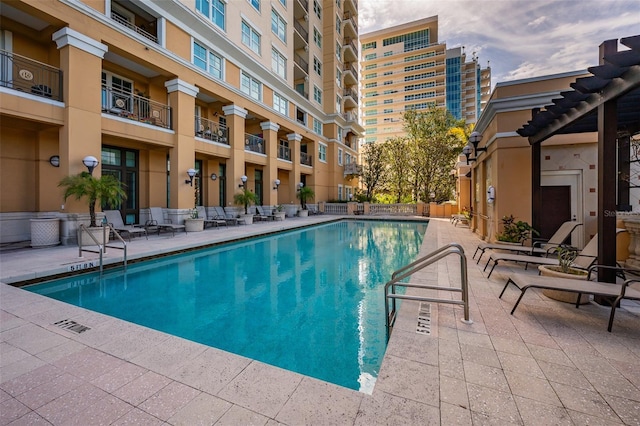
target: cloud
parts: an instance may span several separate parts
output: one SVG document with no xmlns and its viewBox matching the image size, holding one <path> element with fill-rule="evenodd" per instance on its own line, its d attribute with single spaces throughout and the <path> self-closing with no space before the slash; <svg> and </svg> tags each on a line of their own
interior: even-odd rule
<svg viewBox="0 0 640 426">
<path fill-rule="evenodd" d="M 605 40 L 638 34 L 639 10 L 637 0 L 600 1 L 596 0 L 571 1 L 567 0 L 494 0 L 490 1 L 452 0 L 359 0 L 360 30 L 364 33 L 438 15 L 439 23 L 439 42 L 446 42 L 448 47 L 464 46 L 468 55 L 475 51 L 483 67 L 490 61 L 493 84 L 502 81 L 579 70 L 598 64 L 598 46 Z"/>
</svg>

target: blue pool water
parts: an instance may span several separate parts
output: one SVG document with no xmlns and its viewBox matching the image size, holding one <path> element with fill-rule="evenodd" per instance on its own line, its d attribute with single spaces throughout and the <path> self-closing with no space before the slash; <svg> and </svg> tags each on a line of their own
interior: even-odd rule
<svg viewBox="0 0 640 426">
<path fill-rule="evenodd" d="M 102 313 L 353 389 L 370 392 L 375 382 L 386 346 L 383 295 L 383 287 L 393 271 L 415 259 L 426 230 L 426 222 L 343 221 L 188 253 L 129 265 L 127 272 L 106 272 L 101 281 L 97 274 L 87 274 L 27 287 L 27 290 Z"/>
</svg>

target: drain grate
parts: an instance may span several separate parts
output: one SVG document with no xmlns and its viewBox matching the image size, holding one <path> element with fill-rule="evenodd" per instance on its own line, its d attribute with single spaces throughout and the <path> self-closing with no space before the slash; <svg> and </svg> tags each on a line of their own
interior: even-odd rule
<svg viewBox="0 0 640 426">
<path fill-rule="evenodd" d="M 417 326 L 416 331 L 418 334 L 429 335 L 431 334 L 431 304 L 426 302 L 421 302 L 420 304 L 417 321 Z"/>
<path fill-rule="evenodd" d="M 90 330 L 90 327 L 85 326 L 78 323 L 74 321 L 69 319 L 58 321 L 52 324 L 60 328 L 68 330 L 79 334 L 85 331 Z"/>
</svg>

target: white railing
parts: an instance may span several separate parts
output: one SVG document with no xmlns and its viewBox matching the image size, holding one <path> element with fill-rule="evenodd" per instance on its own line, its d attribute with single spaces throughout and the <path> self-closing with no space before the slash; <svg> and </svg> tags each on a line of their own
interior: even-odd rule
<svg viewBox="0 0 640 426">
<path fill-rule="evenodd" d="M 327 214 L 346 215 L 347 213 L 347 204 L 345 203 L 325 203 L 324 211 L 326 215 Z"/>
<path fill-rule="evenodd" d="M 417 204 L 369 204 L 369 214 L 374 215 L 417 215 Z"/>
</svg>

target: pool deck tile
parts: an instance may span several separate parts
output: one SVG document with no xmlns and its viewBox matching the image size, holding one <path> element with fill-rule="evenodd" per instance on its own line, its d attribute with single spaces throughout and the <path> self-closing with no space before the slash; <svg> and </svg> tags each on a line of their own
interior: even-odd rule
<svg viewBox="0 0 640 426">
<path fill-rule="evenodd" d="M 606 332 L 609 309 L 591 303 L 578 308 L 551 300 L 536 291 L 528 291 L 515 315 L 508 314 L 519 292 L 509 287 L 502 299 L 497 299 L 509 273 L 523 271 L 520 266 L 505 264 L 496 268 L 490 280 L 471 256 L 480 240 L 466 227 L 455 227 L 446 220 L 432 219 L 420 251 L 422 256 L 452 241 L 463 246 L 467 258 L 472 325 L 464 323 L 462 307 L 431 302 L 431 335 L 416 333 L 419 302 L 403 301 L 372 395 L 361 393 L 60 302 L 4 284 L 65 272 L 72 266 L 96 260 L 97 255 L 90 253 L 79 259 L 77 246 L 0 251 L 0 379 L 0 425 L 76 424 L 269 425 L 339 424 L 352 425 L 525 425 L 640 424 L 640 304 L 625 302 L 616 314 L 613 333 Z M 134 239 L 128 246 L 129 260 L 339 219 L 326 215 L 208 230 L 198 233 L 153 236 Z M 459 286 L 460 258 L 449 256 L 414 275 L 411 282 L 442 286 Z M 53 322 L 70 319 L 91 328 L 80 334 L 56 327 Z M 121 250 L 107 249 L 105 265 L 121 262 Z M 458 297 L 442 290 L 427 290 L 422 293 L 446 299 Z"/>
</svg>

